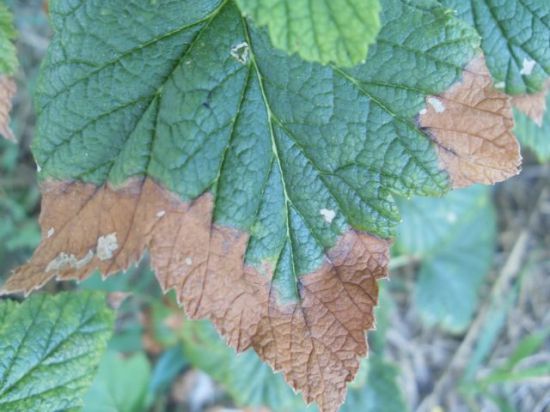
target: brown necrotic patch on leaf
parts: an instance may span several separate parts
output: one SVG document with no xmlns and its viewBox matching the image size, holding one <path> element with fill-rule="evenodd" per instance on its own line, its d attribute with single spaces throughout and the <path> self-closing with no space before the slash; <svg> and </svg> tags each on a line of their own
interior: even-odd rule
<svg viewBox="0 0 550 412">
<path fill-rule="evenodd" d="M 16 91 L 16 83 L 11 77 L 0 75 L 0 135 L 13 142 L 16 142 L 15 136 L 9 126 L 10 116 L 9 116 L 12 106 L 12 99 L 15 95 Z"/>
<path fill-rule="evenodd" d="M 545 84 L 543 90 L 535 94 L 514 96 L 512 98 L 512 103 L 514 107 L 524 113 L 536 123 L 540 128 L 542 125 L 544 114 L 547 108 L 546 105 L 546 96 L 550 91 L 550 79 L 548 79 Z"/>
<path fill-rule="evenodd" d="M 366 331 L 374 326 L 373 310 L 378 298 L 377 279 L 386 276 L 389 257 L 389 242 L 351 229 L 327 252 L 325 262 L 317 271 L 300 277 L 299 284 L 300 301 L 294 304 L 282 303 L 271 283 L 272 272 L 245 265 L 244 259 L 249 235 L 236 229 L 212 224 L 213 196 L 207 193 L 190 202 L 183 202 L 150 179 L 136 180 L 116 190 L 107 186 L 98 187 L 81 183 L 44 183 L 41 222 L 43 239 L 29 263 L 16 270 L 3 287 L 2 293 L 30 292 L 54 277 L 61 280 L 84 279 L 97 268 L 105 276 L 123 270 L 140 259 L 145 250 L 149 250 L 153 267 L 163 290 L 175 289 L 179 300 L 191 318 L 210 318 L 228 343 L 240 351 L 252 347 L 276 370 L 281 370 L 293 387 L 301 391 L 308 402 L 317 401 L 322 411 L 335 411 L 345 398 L 346 383 L 353 379 L 359 366 L 359 359 L 367 353 Z"/>
<path fill-rule="evenodd" d="M 512 132 L 513 126 L 513 116 L 509 97 L 495 89 L 483 57 L 480 56 L 471 61 L 464 71 L 462 79 L 441 95 L 426 97 L 426 108 L 422 110 L 419 116 L 420 126 L 426 129 L 436 145 L 440 162 L 443 168 L 448 171 L 453 187 L 464 187 L 475 183 L 492 184 L 506 179 L 517 174 L 521 164 L 521 158 L 519 145 Z"/>
</svg>

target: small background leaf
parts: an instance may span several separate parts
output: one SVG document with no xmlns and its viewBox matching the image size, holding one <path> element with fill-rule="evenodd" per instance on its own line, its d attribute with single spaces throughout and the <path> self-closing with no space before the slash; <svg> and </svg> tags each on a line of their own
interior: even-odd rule
<svg viewBox="0 0 550 412">
<path fill-rule="evenodd" d="M 419 311 L 428 324 L 438 324 L 451 332 L 460 332 L 468 326 L 477 305 L 477 295 L 484 278 L 491 266 L 495 245 L 496 227 L 495 214 L 490 201 L 490 191 L 487 187 L 475 186 L 468 189 L 452 192 L 444 198 L 417 198 L 400 203 L 404 221 L 400 228 L 398 239 L 398 248 L 406 254 L 412 255 L 421 260 L 418 282 L 416 286 L 414 300 Z"/>
</svg>

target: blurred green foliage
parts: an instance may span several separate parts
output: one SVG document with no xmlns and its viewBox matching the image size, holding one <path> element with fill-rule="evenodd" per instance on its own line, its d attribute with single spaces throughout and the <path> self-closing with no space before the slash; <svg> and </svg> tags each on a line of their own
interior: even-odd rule
<svg viewBox="0 0 550 412">
<path fill-rule="evenodd" d="M 28 178 L 32 179 L 33 175 L 25 168 L 18 165 L 21 160 L 20 147 L 0 138 L 0 279 L 13 267 L 24 262 L 40 242 L 40 231 L 36 217 L 36 213 L 40 197 L 39 191 L 35 185 L 26 183 Z"/>
<path fill-rule="evenodd" d="M 0 3 L 0 74 L 13 75 L 17 67 L 17 62 L 15 45 L 12 43 L 16 36 L 16 32 L 13 26 L 12 17 L 11 13 L 4 3 Z"/>
<path fill-rule="evenodd" d="M 151 375 L 151 368 L 148 360 L 143 352 L 138 352 L 124 359 L 118 352 L 107 351 L 103 357 L 95 379 L 89 391 L 84 398 L 84 407 L 81 412 L 139 412 L 146 409 L 146 401 L 147 391 Z"/>
</svg>

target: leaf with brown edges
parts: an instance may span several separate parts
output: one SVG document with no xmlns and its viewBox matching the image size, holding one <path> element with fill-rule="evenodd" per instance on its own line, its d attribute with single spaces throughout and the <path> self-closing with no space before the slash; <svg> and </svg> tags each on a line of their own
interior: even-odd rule
<svg viewBox="0 0 550 412">
<path fill-rule="evenodd" d="M 513 120 L 512 109 L 509 97 L 495 89 L 490 75 L 486 67 L 483 57 L 477 57 L 466 67 L 462 80 L 439 96 L 431 96 L 426 99 L 426 107 L 419 116 L 419 122 L 422 127 L 427 129 L 437 145 L 441 164 L 449 173 L 454 188 L 464 187 L 476 183 L 492 184 L 506 179 L 519 173 L 521 162 L 519 145 L 513 133 Z"/>
<path fill-rule="evenodd" d="M 469 127 L 467 120 L 482 114 L 502 128 L 502 143 L 493 130 L 476 124 L 475 135 L 466 133 L 460 139 L 462 147 L 479 145 L 483 150 L 462 150 L 453 155 L 462 166 L 473 160 L 494 167 L 492 155 L 516 162 L 508 134 L 509 102 L 491 91 L 485 75 L 468 65 L 478 51 L 478 37 L 473 30 L 432 1 L 421 7 L 408 0 L 386 0 L 381 16 L 382 28 L 365 64 L 347 69 L 310 63 L 273 48 L 266 33 L 242 16 L 234 1 L 203 0 L 198 8 L 193 0 L 158 0 L 155 10 L 141 7 L 141 0 L 101 0 L 96 4 L 61 0 L 51 3 L 54 37 L 37 86 L 37 135 L 32 146 L 44 193 L 41 221 L 43 240 L 29 263 L 15 271 L 2 292 L 30 292 L 51 279 L 83 279 L 97 268 L 106 276 L 130 266 L 148 251 L 162 289 L 173 289 L 190 317 L 211 319 L 225 339 L 239 351 L 251 346 L 309 401 L 316 401 L 324 412 L 334 412 L 345 399 L 346 385 L 356 374 L 360 357 L 367 353 L 366 331 L 374 326 L 372 311 L 377 301 L 377 280 L 387 275 L 389 242 L 400 219 L 393 195 L 442 195 L 453 186 L 457 168 L 440 160 L 441 148 L 451 143 L 436 128 Z M 417 115 L 431 95 L 448 105 L 445 113 Z M 494 181 L 483 173 L 469 173 L 468 181 Z"/>
</svg>

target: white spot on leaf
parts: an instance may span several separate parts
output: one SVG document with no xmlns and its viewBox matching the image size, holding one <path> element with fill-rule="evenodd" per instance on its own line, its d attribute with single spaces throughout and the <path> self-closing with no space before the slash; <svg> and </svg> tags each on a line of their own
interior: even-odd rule
<svg viewBox="0 0 550 412">
<path fill-rule="evenodd" d="M 83 267 L 89 263 L 93 258 L 94 256 L 94 252 L 91 250 L 89 250 L 87 254 L 80 260 L 76 262 L 75 267 L 77 269 L 79 269 Z"/>
<path fill-rule="evenodd" d="M 236 45 L 232 47 L 230 52 L 232 57 L 236 59 L 239 62 L 244 65 L 248 63 L 250 55 L 249 47 L 248 43 L 244 42 L 241 43 Z"/>
<path fill-rule="evenodd" d="M 113 252 L 117 250 L 119 246 L 117 241 L 116 232 L 103 236 L 99 236 L 97 243 L 97 257 L 102 261 L 110 259 L 113 257 Z"/>
<path fill-rule="evenodd" d="M 321 215 L 324 219 L 326 223 L 331 224 L 334 219 L 336 215 L 336 213 L 334 210 L 326 209 L 321 209 L 320 212 Z"/>
<path fill-rule="evenodd" d="M 523 75 L 527 75 L 527 76 L 531 74 L 536 64 L 536 62 L 530 59 L 526 58 L 524 58 L 522 64 L 522 69 L 520 70 L 520 74 Z"/>
<path fill-rule="evenodd" d="M 68 269 L 73 268 L 78 270 L 85 266 L 92 260 L 94 256 L 94 252 L 90 249 L 87 254 L 81 259 L 77 259 L 74 254 L 69 254 L 62 252 L 55 258 L 49 262 L 46 268 L 46 272 L 56 272 L 58 273 L 64 269 Z"/>
<path fill-rule="evenodd" d="M 441 113 L 445 111 L 445 107 L 443 103 L 437 98 L 433 97 L 429 97 L 428 96 L 427 101 L 434 109 L 437 113 Z"/>
<path fill-rule="evenodd" d="M 57 272 L 67 266 L 72 266 L 76 260 L 75 256 L 71 254 L 71 255 L 61 252 L 58 256 L 49 262 L 46 268 L 46 272 L 50 272 L 53 271 Z"/>
<path fill-rule="evenodd" d="M 505 84 L 502 80 L 501 82 L 499 82 L 495 84 L 495 88 L 499 89 L 503 89 L 505 88 Z"/>
<path fill-rule="evenodd" d="M 55 230 L 53 227 L 51 228 L 47 231 L 47 238 L 49 238 L 54 235 L 55 231 Z"/>
</svg>

